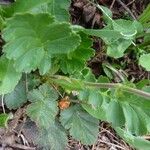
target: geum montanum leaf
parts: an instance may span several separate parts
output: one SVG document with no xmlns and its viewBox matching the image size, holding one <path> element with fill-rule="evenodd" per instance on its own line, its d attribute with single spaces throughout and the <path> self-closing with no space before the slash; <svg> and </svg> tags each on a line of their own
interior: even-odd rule
<svg viewBox="0 0 150 150">
<path fill-rule="evenodd" d="M 33 102 L 27 107 L 27 114 L 32 120 L 36 122 L 39 127 L 43 128 L 47 128 L 51 125 L 50 124 L 54 123 L 55 119 L 56 116 L 58 112 L 57 101 L 58 95 L 56 91 L 50 86 L 46 84 L 39 86 L 39 89 L 35 89 L 29 92 L 28 97 L 29 101 Z"/>
<path fill-rule="evenodd" d="M 20 107 L 27 101 L 27 97 L 26 88 L 25 82 L 24 82 L 21 80 L 17 85 L 14 90 L 10 93 L 5 95 L 5 99 L 4 99 L 5 101 L 5 105 L 6 103 L 7 108 L 12 109 L 16 109 Z"/>
<path fill-rule="evenodd" d="M 48 13 L 55 17 L 56 20 L 62 22 L 64 21 L 69 22 L 70 16 L 69 17 L 69 12 L 70 0 L 64 0 L 63 3 L 60 3 L 60 0 L 17 0 L 17 1 L 6 7 L 7 6 L 2 6 L 2 11 L 3 16 L 7 18 L 11 17 L 16 14 L 19 13 L 30 13 L 34 14 L 41 13 Z"/>
<path fill-rule="evenodd" d="M 138 150 L 149 150 L 150 148 L 150 142 L 147 140 L 146 140 L 143 138 L 139 136 L 135 137 L 137 136 L 134 136 L 129 132 L 122 129 L 118 127 L 118 128 L 115 129 L 118 135 L 122 138 L 129 144 L 136 148 Z"/>
<path fill-rule="evenodd" d="M 43 146 L 45 150 L 65 150 L 65 149 L 67 145 L 68 140 L 67 135 L 62 129 L 60 126 L 55 123 L 56 124 L 51 124 L 48 129 L 40 129 L 39 134 L 37 141 L 37 143 L 39 146 L 40 144 L 42 148 Z"/>
<path fill-rule="evenodd" d="M 69 0 L 63 0 L 63 2 L 60 2 L 60 0 L 50 0 L 52 1 L 48 4 L 48 8 L 47 9 L 50 14 L 54 16 L 56 20 L 62 22 L 64 21 L 69 22 L 70 17 L 69 14 L 69 8 L 71 1 Z"/>
<path fill-rule="evenodd" d="M 14 63 L 14 61 L 12 60 L 10 60 L 2 56 L 0 59 L 0 95 L 10 93 L 15 87 L 19 81 L 20 79 L 22 74 L 21 73 L 16 71 L 13 65 Z"/>
<path fill-rule="evenodd" d="M 40 13 L 41 11 L 40 7 L 49 3 L 53 1 L 51 0 L 18 0 L 14 2 L 10 5 L 8 6 L 7 7 L 3 5 L 2 7 L 4 15 L 4 17 L 8 18 L 14 16 L 12 15 L 16 15 L 18 13 Z"/>
<path fill-rule="evenodd" d="M 83 108 L 78 105 L 75 105 L 71 107 L 62 111 L 60 119 L 63 126 L 70 131 L 70 135 L 74 138 L 80 140 L 82 143 L 87 144 L 92 144 L 96 141 L 98 134 L 98 128 L 99 121 L 87 113 Z"/>
<path fill-rule="evenodd" d="M 80 43 L 80 38 L 78 34 L 73 33 L 71 29 L 69 24 L 65 23 L 58 23 L 54 22 L 54 18 L 47 14 L 37 14 L 33 15 L 29 14 L 19 14 L 21 15 L 16 15 L 10 19 L 6 22 L 6 27 L 3 31 L 3 38 L 6 42 L 6 45 L 4 47 L 4 52 L 6 53 L 6 57 L 14 60 L 14 65 L 17 71 L 24 72 L 28 73 L 38 68 L 40 72 L 40 74 L 44 74 L 50 69 L 51 65 L 51 58 L 55 56 L 54 55 L 58 54 L 56 55 L 67 53 L 75 50 L 76 48 Z"/>
<path fill-rule="evenodd" d="M 94 55 L 94 51 L 91 47 L 92 45 L 92 41 L 86 34 L 82 33 L 80 33 L 81 38 L 81 42 L 79 46 L 74 50 L 76 51 L 71 52 L 68 54 L 61 55 L 59 59 L 60 59 L 60 68 L 66 75 L 67 73 L 71 74 L 75 73 L 75 72 L 83 70 L 84 66 L 85 67 L 87 60 L 88 60 Z"/>
<path fill-rule="evenodd" d="M 78 96 L 79 100 L 81 100 L 86 104 L 82 104 L 83 108 L 90 114 L 94 117 L 111 123 L 113 127 L 125 127 L 125 129 L 129 131 L 135 135 L 141 135 L 146 134 L 150 132 L 150 125 L 149 121 L 150 119 L 150 115 L 148 112 L 150 105 L 150 101 L 146 100 L 145 99 L 129 93 L 122 91 L 121 90 L 121 94 L 118 94 L 117 91 L 111 90 L 105 91 L 101 89 L 101 90 L 85 89 L 80 91 Z M 91 76 L 90 74 L 85 76 L 85 80 L 87 81 L 91 81 Z M 99 79 L 97 81 L 95 78 L 95 82 L 100 83 L 104 82 L 103 81 Z"/>
</svg>

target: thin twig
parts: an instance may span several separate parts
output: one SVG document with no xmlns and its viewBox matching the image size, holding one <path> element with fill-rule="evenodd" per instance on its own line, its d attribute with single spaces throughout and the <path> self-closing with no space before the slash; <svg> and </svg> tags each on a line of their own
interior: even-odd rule
<svg viewBox="0 0 150 150">
<path fill-rule="evenodd" d="M 130 2 L 125 6 L 128 6 L 132 4 L 135 0 L 133 0 Z"/>
<path fill-rule="evenodd" d="M 113 0 L 111 4 L 110 9 L 112 9 L 114 4 L 116 0 Z"/>
<path fill-rule="evenodd" d="M 102 143 L 106 143 L 104 144 L 110 145 L 123 150 L 127 150 L 123 147 L 109 142 L 104 141 L 100 139 L 98 140 Z"/>
<path fill-rule="evenodd" d="M 9 146 L 13 148 L 25 150 L 36 150 L 36 148 L 35 147 L 31 147 L 19 144 L 15 143 L 16 144 L 10 144 Z"/>
<path fill-rule="evenodd" d="M 138 20 L 136 18 L 129 8 L 120 0 L 115 0 L 120 4 L 121 4 L 124 9 L 129 13 L 134 20 Z"/>
<path fill-rule="evenodd" d="M 53 87 L 61 98 L 65 97 L 62 95 L 54 84 L 52 84 Z"/>
</svg>

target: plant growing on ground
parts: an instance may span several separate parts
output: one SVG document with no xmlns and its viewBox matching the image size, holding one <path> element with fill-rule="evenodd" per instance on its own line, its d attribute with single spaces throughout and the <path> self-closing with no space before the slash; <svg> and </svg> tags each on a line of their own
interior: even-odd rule
<svg viewBox="0 0 150 150">
<path fill-rule="evenodd" d="M 147 9 L 149 11 L 149 6 L 140 17 L 139 21 L 120 20 L 113 20 L 111 11 L 106 8 L 96 4 L 97 7 L 102 11 L 106 25 L 103 29 L 96 30 L 94 29 L 86 29 L 82 27 L 69 24 L 69 17 L 68 8 L 70 4 L 70 0 L 64 0 L 61 3 L 57 0 L 18 0 L 10 6 L 1 6 L 0 10 L 1 16 L 0 21 L 0 28 L 2 32 L 2 37 L 5 42 L 0 60 L 0 93 L 4 102 L 9 109 L 16 109 L 24 105 L 27 100 L 31 102 L 27 108 L 26 113 L 37 125 L 39 129 L 39 137 L 36 141 L 46 148 L 61 150 L 66 147 L 68 134 L 85 144 L 92 144 L 97 140 L 99 119 L 110 122 L 119 135 L 123 137 L 126 141 L 137 148 L 149 149 L 150 143 L 139 137 L 140 136 L 150 133 L 150 116 L 149 112 L 150 104 L 150 95 L 149 91 L 150 87 L 145 84 L 134 84 L 127 81 L 120 83 L 111 83 L 107 77 L 103 76 L 96 78 L 86 66 L 86 62 L 93 56 L 94 52 L 92 48 L 92 40 L 87 36 L 90 35 L 99 37 L 106 43 L 107 54 L 112 57 L 118 58 L 123 56 L 127 49 L 133 49 L 138 51 L 137 58 L 139 55 L 139 64 L 149 70 L 149 64 L 146 60 L 150 57 L 146 50 L 147 46 L 141 45 L 136 45 L 135 40 L 140 36 L 145 36 L 144 43 L 145 44 L 148 38 L 149 26 Z M 6 115 L 1 115 L 2 124 L 5 125 L 8 118 Z M 66 97 L 61 96 L 65 92 Z M 134 144 L 138 141 L 139 145 Z M 141 50 L 142 47 L 146 49 Z"/>
</svg>

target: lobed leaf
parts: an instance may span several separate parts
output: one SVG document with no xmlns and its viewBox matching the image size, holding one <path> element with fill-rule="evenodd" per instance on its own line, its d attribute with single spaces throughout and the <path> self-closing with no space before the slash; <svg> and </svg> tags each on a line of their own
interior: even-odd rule
<svg viewBox="0 0 150 150">
<path fill-rule="evenodd" d="M 27 115 L 33 120 L 42 128 L 48 128 L 51 123 L 53 123 L 58 112 L 57 101 L 58 95 L 56 91 L 51 87 L 46 84 L 39 86 L 39 89 L 34 89 L 34 90 L 29 92 L 28 97 L 28 99 L 32 102 L 27 108 Z"/>
<path fill-rule="evenodd" d="M 6 94 L 12 92 L 15 87 L 19 81 L 21 77 L 22 74 L 21 73 L 16 71 L 14 67 L 14 61 L 10 60 L 9 60 L 3 56 L 0 59 L 0 95 L 2 94 Z"/>
<path fill-rule="evenodd" d="M 142 149 L 146 150 L 149 150 L 150 146 L 150 142 L 147 140 L 146 140 L 143 138 L 139 136 L 137 136 L 137 137 L 132 135 L 131 133 L 120 128 L 118 128 L 114 129 L 118 132 L 116 133 L 120 135 L 119 136 L 123 138 L 126 142 L 134 147 L 138 150 L 144 150 Z"/>
<path fill-rule="evenodd" d="M 91 39 L 88 38 L 86 34 L 80 33 L 81 38 L 81 42 L 79 46 L 75 49 L 75 51 L 68 53 L 70 54 L 62 55 L 60 58 L 60 68 L 66 75 L 67 73 L 71 74 L 75 73 L 75 72 L 83 70 L 83 68 L 85 68 L 87 60 L 88 60 L 93 56 L 94 52 L 95 51 L 91 48 L 90 47 L 92 46 L 92 42 Z"/>
<path fill-rule="evenodd" d="M 78 35 L 72 32 L 71 28 L 70 30 L 70 25 L 66 23 L 55 23 L 52 17 L 47 14 L 37 14 L 33 15 L 29 14 L 24 14 L 20 15 L 16 15 L 7 21 L 6 26 L 6 27 L 3 31 L 3 37 L 6 42 L 6 44 L 4 47 L 4 51 L 6 54 L 7 58 L 15 60 L 14 61 L 14 65 L 17 70 L 17 71 L 22 72 L 22 71 L 27 73 L 38 68 L 39 69 L 41 74 L 45 74 L 50 68 L 51 58 L 54 57 L 54 54 L 62 54 L 74 51 L 79 44 L 80 43 L 80 39 Z"/>
<path fill-rule="evenodd" d="M 10 93 L 5 95 L 5 102 L 6 106 L 10 109 L 16 109 L 22 106 L 27 100 L 26 90 L 25 83 L 22 82 L 24 81 L 20 81 L 13 91 Z"/>
<path fill-rule="evenodd" d="M 2 7 L 4 12 L 4 16 L 7 17 L 11 17 L 16 14 L 21 13 L 32 13 L 36 11 L 34 10 L 45 4 L 52 2 L 52 0 L 16 0 L 15 2 L 8 6 L 7 7 L 5 6 Z M 39 9 L 38 13 L 42 12 L 40 10 Z"/>
<path fill-rule="evenodd" d="M 62 130 L 61 129 L 58 125 L 54 124 L 51 123 L 51 124 L 48 129 L 40 129 L 39 134 L 37 141 L 37 144 L 42 145 L 40 146 L 44 148 L 42 149 L 50 150 L 48 149 L 55 150 L 64 150 L 67 144 L 67 137 L 66 133 Z"/>
<path fill-rule="evenodd" d="M 146 134 L 150 132 L 150 125 L 149 121 L 150 119 L 150 115 L 148 112 L 150 105 L 150 101 L 146 99 L 138 97 L 138 96 L 125 92 L 120 89 L 112 89 L 98 90 L 90 88 L 90 89 L 86 88 L 82 90 L 81 89 L 78 96 L 79 100 L 83 101 L 82 106 L 86 111 L 94 117 L 111 123 L 113 127 L 125 127 L 125 129 L 136 135 L 141 135 Z M 83 80 L 87 81 L 91 81 L 91 79 L 90 74 Z M 91 82 L 96 82 L 98 83 L 103 81 L 99 80 L 98 80 L 94 79 L 96 80 Z M 150 89 L 148 88 L 147 87 L 146 91 Z"/>
<path fill-rule="evenodd" d="M 83 108 L 78 105 L 75 105 L 61 112 L 61 117 L 60 119 L 63 126 L 70 131 L 70 135 L 74 138 L 80 140 L 82 143 L 87 144 L 89 145 L 94 143 L 96 141 L 98 134 L 98 126 L 99 122 L 98 120 L 94 118 L 82 109 Z"/>
<path fill-rule="evenodd" d="M 55 19 L 60 22 L 66 21 L 64 22 L 69 22 L 70 18 L 69 13 L 69 7 L 71 2 L 69 1 L 71 0 L 63 0 L 63 2 L 60 2 L 60 0 L 50 0 L 53 2 L 49 3 L 48 7 L 48 11 L 51 15 L 55 16 Z"/>
</svg>

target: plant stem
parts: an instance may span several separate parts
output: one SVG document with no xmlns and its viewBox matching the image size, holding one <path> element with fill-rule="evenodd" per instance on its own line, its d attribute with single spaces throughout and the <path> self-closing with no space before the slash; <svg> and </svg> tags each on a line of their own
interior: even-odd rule
<svg viewBox="0 0 150 150">
<path fill-rule="evenodd" d="M 130 87 L 126 85 L 124 85 L 120 83 L 99 83 L 89 82 L 83 81 L 79 79 L 71 78 L 65 76 L 55 75 L 53 76 L 51 76 L 50 79 L 52 81 L 54 81 L 54 83 L 59 84 L 58 80 L 64 81 L 65 82 L 69 84 L 72 82 L 73 85 L 74 83 L 74 81 L 80 83 L 82 83 L 84 85 L 83 89 L 86 88 L 108 88 L 106 89 L 112 88 L 114 89 L 119 88 L 124 91 L 129 93 L 137 95 L 144 98 L 148 100 L 150 100 L 150 93 L 134 88 Z M 75 88 L 76 90 L 76 87 Z M 82 88 L 81 89 L 82 91 Z"/>
<path fill-rule="evenodd" d="M 129 87 L 120 83 L 97 83 L 85 82 L 84 81 L 85 85 L 98 88 L 120 88 L 124 91 L 129 93 L 139 95 L 137 96 L 143 97 L 149 100 L 150 100 L 150 93 L 140 90 L 135 88 Z"/>
</svg>

